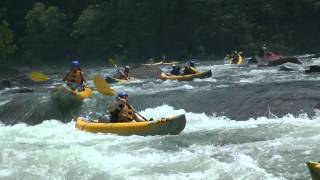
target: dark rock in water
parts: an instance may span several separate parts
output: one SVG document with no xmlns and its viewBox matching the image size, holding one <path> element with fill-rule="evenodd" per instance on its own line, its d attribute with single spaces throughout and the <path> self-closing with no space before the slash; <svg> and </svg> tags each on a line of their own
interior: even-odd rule
<svg viewBox="0 0 320 180">
<path fill-rule="evenodd" d="M 29 93 L 34 92 L 34 90 L 29 88 L 21 88 L 22 89 L 18 89 L 18 91 L 15 92 L 17 93 Z"/>
<path fill-rule="evenodd" d="M 143 66 L 140 66 L 131 70 L 130 73 L 131 76 L 136 78 L 141 79 L 154 78 L 159 77 L 162 71 L 161 70 L 159 67 L 155 66 L 141 65 Z"/>
<path fill-rule="evenodd" d="M 29 125 L 34 125 L 39 124 L 46 120 L 54 119 L 58 119 L 63 122 L 70 122 L 71 119 L 79 114 L 81 110 L 81 104 L 73 107 L 56 107 L 55 104 L 49 96 L 42 94 L 36 93 L 32 93 L 27 96 L 24 94 L 16 94 L 11 101 L 1 106 L 0 111 L 0 120 L 3 124 L 8 125 L 12 125 L 23 122 Z"/>
<path fill-rule="evenodd" d="M 30 78 L 25 75 L 24 75 L 18 74 L 20 75 L 13 75 L 5 77 L 1 77 L 0 80 L 0 90 L 6 88 L 19 87 L 32 86 L 41 84 L 45 84 L 52 83 L 52 81 L 51 80 L 44 82 L 35 82 L 30 79 Z"/>
<path fill-rule="evenodd" d="M 0 81 L 0 90 L 6 88 L 11 88 L 12 86 L 11 82 L 8 80 L 4 80 Z"/>
<path fill-rule="evenodd" d="M 277 60 L 273 60 L 268 62 L 268 66 L 276 66 L 281 65 L 287 63 L 302 64 L 301 60 L 300 62 L 296 57 L 283 57 L 285 58 L 281 58 Z"/>
<path fill-rule="evenodd" d="M 282 65 L 281 64 L 279 71 L 302 71 L 303 69 L 304 68 L 300 65 L 292 63 L 286 63 Z"/>
<path fill-rule="evenodd" d="M 307 69 L 305 72 L 306 73 L 308 74 L 309 73 L 315 73 L 320 72 L 320 66 L 314 65 L 312 66 L 310 66 L 308 71 Z"/>
</svg>

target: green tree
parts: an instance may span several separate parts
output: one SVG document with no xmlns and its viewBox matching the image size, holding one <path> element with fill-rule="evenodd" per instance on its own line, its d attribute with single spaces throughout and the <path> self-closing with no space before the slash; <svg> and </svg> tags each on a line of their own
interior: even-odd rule
<svg viewBox="0 0 320 180">
<path fill-rule="evenodd" d="M 0 26 L 0 60 L 5 60 L 11 56 L 14 55 L 17 49 L 17 47 L 15 43 L 14 42 L 13 33 L 9 27 L 9 25 L 6 21 L 2 21 L 2 23 Z"/>
<path fill-rule="evenodd" d="M 70 39 L 68 34 L 69 30 L 65 14 L 58 9 L 58 7 L 52 6 L 46 6 L 42 3 L 35 3 L 32 9 L 28 11 L 25 17 L 26 23 L 26 34 L 23 39 L 23 43 L 25 50 L 25 54 L 27 57 L 37 61 L 42 59 L 51 60 L 57 60 L 66 56 L 68 52 L 68 47 L 70 43 Z"/>
</svg>

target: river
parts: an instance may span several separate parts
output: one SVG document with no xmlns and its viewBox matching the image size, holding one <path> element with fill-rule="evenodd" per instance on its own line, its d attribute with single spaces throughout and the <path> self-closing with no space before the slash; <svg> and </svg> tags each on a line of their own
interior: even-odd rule
<svg viewBox="0 0 320 180">
<path fill-rule="evenodd" d="M 320 126 L 320 117 L 313 109 L 320 101 L 320 77 L 316 74 L 310 75 L 297 71 L 278 71 L 279 67 L 266 67 L 223 65 L 222 60 L 218 62 L 202 62 L 199 67 L 200 70 L 212 69 L 213 77 L 206 79 L 198 79 L 190 82 L 164 81 L 154 78 L 139 80 L 126 84 L 111 85 L 117 91 L 125 91 L 129 93 L 129 102 L 146 118 L 158 118 L 186 114 L 187 124 L 183 132 L 178 135 L 154 136 L 121 136 L 109 134 L 95 134 L 80 131 L 74 128 L 75 124 L 72 120 L 75 116 L 94 117 L 103 114 L 108 104 L 114 101 L 114 97 L 104 96 L 95 92 L 92 98 L 85 100 L 83 104 L 69 109 L 55 106 L 48 91 L 59 82 L 63 68 L 49 74 L 54 80 L 47 83 L 30 86 L 35 92 L 21 93 L 9 93 L 17 87 L 0 90 L 0 120 L 4 123 L 0 124 L 0 179 L 71 179 L 193 179 L 217 179 L 221 180 L 242 179 L 309 179 L 309 174 L 304 162 L 311 160 L 319 160 Z M 84 68 L 88 78 L 97 73 L 107 75 L 115 72 L 113 68 L 96 67 Z M 304 63 L 318 63 L 320 59 L 315 59 Z M 161 70 L 168 71 L 170 67 L 163 66 Z"/>
</svg>

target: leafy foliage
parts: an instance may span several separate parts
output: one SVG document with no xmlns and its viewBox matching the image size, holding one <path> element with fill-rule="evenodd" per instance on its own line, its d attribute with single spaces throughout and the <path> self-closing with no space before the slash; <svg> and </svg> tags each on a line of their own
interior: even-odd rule
<svg viewBox="0 0 320 180">
<path fill-rule="evenodd" d="M 266 43 L 280 53 L 292 53 L 315 52 L 320 51 L 320 20 L 320 4 L 318 0 L 240 0 L 132 0 L 87 0 L 79 1 L 75 0 L 61 1 L 45 0 L 42 4 L 32 0 L 28 1 L 6 0 L 0 2 L 0 17 L 9 20 L 15 33 L 20 53 L 20 58 L 36 60 L 61 60 L 73 58 L 88 59 L 86 60 L 99 59 L 104 60 L 108 57 L 116 57 L 136 62 L 140 62 L 153 57 L 158 58 L 165 54 L 167 58 L 180 59 L 192 57 L 203 58 L 221 56 L 234 49 L 241 49 L 247 54 L 253 54 L 262 44 Z"/>
<path fill-rule="evenodd" d="M 41 3 L 35 3 L 32 9 L 27 13 L 25 17 L 26 23 L 26 34 L 23 40 L 23 46 L 25 49 L 25 54 L 27 57 L 34 58 L 37 60 L 42 59 L 54 60 L 56 58 L 62 57 L 66 52 L 67 48 L 66 44 L 66 40 L 68 40 L 68 31 L 65 14 L 58 9 L 58 7 L 52 6 L 47 7 Z"/>
<path fill-rule="evenodd" d="M 13 36 L 13 32 L 10 30 L 9 25 L 6 21 L 2 21 L 2 23 L 0 26 L 0 60 L 4 60 L 15 54 L 14 53 L 16 52 L 17 48 L 14 42 Z"/>
</svg>

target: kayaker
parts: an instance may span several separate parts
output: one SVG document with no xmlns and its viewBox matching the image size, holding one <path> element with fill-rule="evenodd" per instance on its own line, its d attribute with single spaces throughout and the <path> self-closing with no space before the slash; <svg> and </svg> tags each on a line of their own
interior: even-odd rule
<svg viewBox="0 0 320 180">
<path fill-rule="evenodd" d="M 116 98 L 116 102 L 108 108 L 108 112 L 109 111 L 111 115 L 110 117 L 110 121 L 114 123 L 117 122 L 129 122 L 144 121 L 140 119 L 139 119 L 137 115 L 135 114 L 133 109 L 131 105 L 128 104 L 128 94 L 124 92 L 119 92 Z"/>
<path fill-rule="evenodd" d="M 231 55 L 227 54 L 224 59 L 227 64 L 231 64 L 232 63 L 232 59 Z"/>
<path fill-rule="evenodd" d="M 63 79 L 66 83 L 71 89 L 84 90 L 85 84 L 86 84 L 86 80 L 84 79 L 84 75 L 80 67 L 80 62 L 76 60 L 71 62 L 71 67 L 70 72 L 66 74 L 66 75 Z"/>
<path fill-rule="evenodd" d="M 190 60 L 192 61 L 188 61 L 190 62 L 185 66 L 183 74 L 185 75 L 194 74 L 198 73 L 198 72 L 195 67 L 195 61 L 194 60 Z"/>
<path fill-rule="evenodd" d="M 259 50 L 258 55 L 259 57 L 263 57 L 268 53 L 268 49 L 267 49 L 266 45 L 263 45 Z"/>
<path fill-rule="evenodd" d="M 176 65 L 177 64 L 173 64 L 171 72 L 171 75 L 181 75 L 181 71 L 180 73 L 181 67 Z"/>
<path fill-rule="evenodd" d="M 130 78 L 129 74 L 130 68 L 129 66 L 125 66 L 124 71 L 119 70 L 118 72 L 120 75 L 120 79 L 129 80 Z"/>
<path fill-rule="evenodd" d="M 232 64 L 237 64 L 238 60 L 239 60 L 238 53 L 237 51 L 234 51 L 232 55 Z"/>
<path fill-rule="evenodd" d="M 232 64 L 242 64 L 243 62 L 242 61 L 242 57 L 241 56 L 242 52 L 240 51 L 241 52 L 234 51 L 234 53 L 232 55 Z"/>
</svg>

